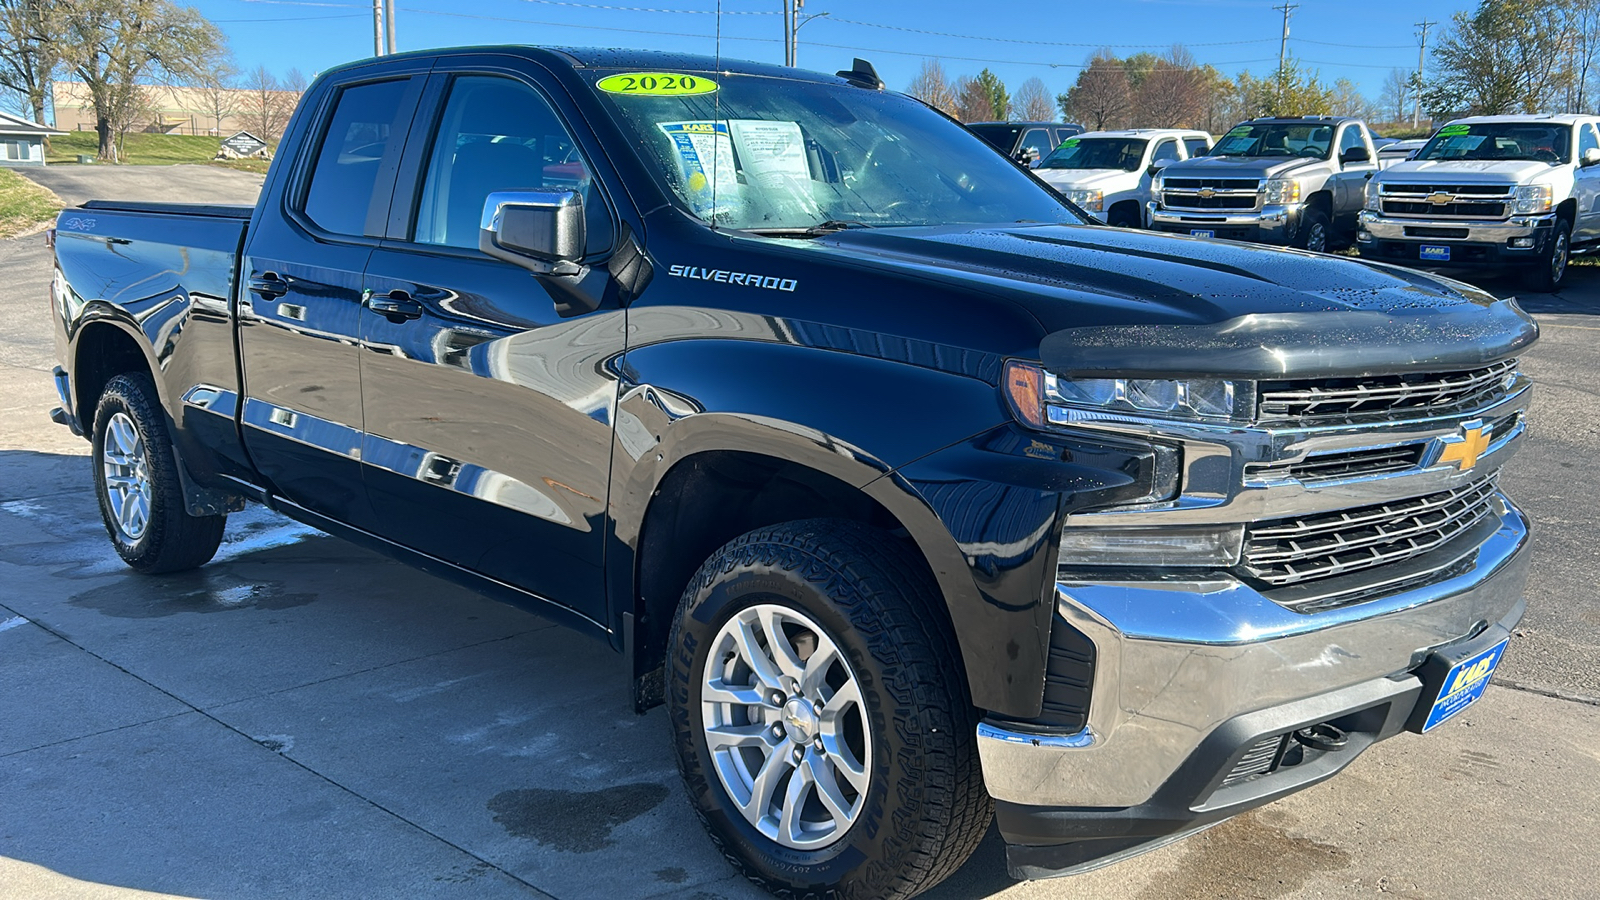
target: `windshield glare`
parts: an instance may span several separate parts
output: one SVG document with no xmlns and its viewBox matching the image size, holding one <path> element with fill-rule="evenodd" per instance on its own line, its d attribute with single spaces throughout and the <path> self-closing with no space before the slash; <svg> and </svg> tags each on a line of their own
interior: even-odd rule
<svg viewBox="0 0 1600 900">
<path fill-rule="evenodd" d="M 1211 156 L 1328 158 L 1334 129 L 1331 125 L 1259 123 L 1236 126 L 1220 139 L 1210 153 Z"/>
<path fill-rule="evenodd" d="M 699 219 L 735 229 L 798 231 L 828 223 L 858 226 L 909 226 L 946 224 L 1073 223 L 1082 221 L 1056 196 L 971 133 L 918 102 L 897 94 L 840 85 L 724 73 L 693 73 L 701 93 L 668 95 L 595 91 L 637 148 L 647 169 Z M 616 75 L 612 72 L 589 72 L 595 82 Z"/>
<path fill-rule="evenodd" d="M 1110 169 L 1131 172 L 1140 168 L 1148 141 L 1144 139 L 1112 138 L 1071 138 L 1065 141 L 1042 162 L 1038 168 L 1049 169 Z"/>
<path fill-rule="evenodd" d="M 1522 160 L 1560 163 L 1569 161 L 1571 129 L 1565 125 L 1538 123 L 1481 123 L 1448 125 L 1440 129 L 1414 158 L 1421 160 Z"/>
</svg>

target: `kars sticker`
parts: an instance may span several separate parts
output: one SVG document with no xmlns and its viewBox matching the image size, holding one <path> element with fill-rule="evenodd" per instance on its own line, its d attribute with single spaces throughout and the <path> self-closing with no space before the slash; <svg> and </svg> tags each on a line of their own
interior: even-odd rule
<svg viewBox="0 0 1600 900">
<path fill-rule="evenodd" d="M 708 94 L 718 91 L 718 83 L 705 77 L 673 73 L 627 73 L 607 77 L 599 81 L 596 86 L 599 90 L 615 94 L 649 96 L 682 96 Z"/>
</svg>

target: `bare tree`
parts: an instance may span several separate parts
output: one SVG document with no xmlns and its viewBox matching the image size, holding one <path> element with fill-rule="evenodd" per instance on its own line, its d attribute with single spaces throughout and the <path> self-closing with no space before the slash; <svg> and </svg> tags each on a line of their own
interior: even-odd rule
<svg viewBox="0 0 1600 900">
<path fill-rule="evenodd" d="M 308 87 L 308 78 L 296 67 L 291 67 L 280 83 L 282 88 L 297 95 L 302 95 Z"/>
<path fill-rule="evenodd" d="M 1058 97 L 1063 113 L 1071 120 L 1081 122 L 1092 130 L 1102 130 L 1121 126 L 1129 111 L 1132 99 L 1126 67 L 1108 50 L 1101 50 L 1091 57 L 1086 68 L 1081 71 L 1075 83 L 1067 93 Z"/>
<path fill-rule="evenodd" d="M 1370 105 L 1355 83 L 1347 78 L 1339 78 L 1334 83 L 1329 100 L 1329 108 L 1332 115 L 1363 117 L 1369 117 Z"/>
<path fill-rule="evenodd" d="M 45 0 L 0 0 L 0 87 L 15 93 L 36 122 L 44 122 L 45 106 L 54 77 L 61 67 L 61 10 L 58 4 Z"/>
<path fill-rule="evenodd" d="M 270 143 L 279 137 L 291 113 L 297 96 L 286 90 L 281 82 L 263 65 L 259 65 L 254 69 L 246 72 L 240 81 L 239 113 L 255 136 Z"/>
<path fill-rule="evenodd" d="M 192 81 L 196 73 L 213 64 L 226 45 L 220 31 L 193 8 L 177 6 L 169 0 L 54 0 L 60 6 L 64 24 L 60 40 L 63 59 L 85 85 L 95 111 L 100 157 L 111 162 L 118 158 L 118 127 L 130 127 L 132 112 L 150 103 L 140 85 L 155 81 Z"/>
<path fill-rule="evenodd" d="M 1569 39 L 1569 73 L 1565 111 L 1572 113 L 1585 113 L 1589 111 L 1594 89 L 1600 86 L 1600 33 L 1600 4 L 1592 0 L 1563 0 L 1565 7 L 1566 29 Z"/>
<path fill-rule="evenodd" d="M 1410 107 L 1413 90 L 1413 71 L 1394 67 L 1387 75 L 1381 92 L 1381 115 L 1388 118 L 1390 122 L 1399 122 L 1405 120 L 1407 111 Z"/>
<path fill-rule="evenodd" d="M 1020 86 L 1011 100 L 1012 107 L 1020 118 L 1027 121 L 1049 121 L 1055 119 L 1056 111 L 1051 96 L 1044 81 L 1037 77 L 1031 77 Z"/>
<path fill-rule="evenodd" d="M 924 60 L 917 76 L 910 84 L 907 93 L 934 108 L 953 116 L 958 113 L 956 89 L 947 76 L 941 63 L 935 59 Z"/>
<path fill-rule="evenodd" d="M 1157 127 L 1191 127 L 1201 120 L 1206 107 L 1205 78 L 1190 52 L 1181 46 L 1175 46 L 1163 57 L 1155 60 L 1143 78 L 1137 91 L 1134 107 L 1137 111 L 1135 125 Z"/>
<path fill-rule="evenodd" d="M 1479 114 L 1534 113 L 1562 101 L 1571 78 L 1567 12 L 1561 0 L 1481 0 L 1475 12 L 1458 11 L 1434 52 L 1438 76 L 1430 85 L 1426 101 L 1431 109 L 1466 110 Z"/>
<path fill-rule="evenodd" d="M 238 113 L 237 67 L 225 61 L 207 69 L 196 77 L 193 86 L 203 101 L 205 114 L 213 120 L 212 132 L 221 135 L 224 120 Z"/>
<path fill-rule="evenodd" d="M 963 77 L 956 82 L 956 118 L 965 123 L 996 120 L 996 115 L 992 107 L 991 94 L 984 84 L 973 78 Z"/>
</svg>

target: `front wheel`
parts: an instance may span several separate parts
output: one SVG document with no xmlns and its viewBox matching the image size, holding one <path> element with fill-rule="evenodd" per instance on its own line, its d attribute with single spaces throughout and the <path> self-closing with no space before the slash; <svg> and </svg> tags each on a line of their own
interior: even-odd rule
<svg viewBox="0 0 1600 900">
<path fill-rule="evenodd" d="M 1313 207 L 1307 210 L 1304 218 L 1300 225 L 1300 230 L 1296 244 L 1299 248 L 1313 252 L 1322 253 L 1328 252 L 1331 241 L 1331 224 L 1328 216 L 1321 208 Z"/>
<path fill-rule="evenodd" d="M 148 575 L 196 568 L 211 559 L 221 542 L 226 518 L 222 515 L 196 517 L 188 514 L 166 423 L 152 381 L 142 374 L 123 374 L 110 379 L 102 393 L 94 417 L 92 444 L 96 490 L 103 519 L 117 553 L 129 567 Z"/>
<path fill-rule="evenodd" d="M 674 743 L 690 800 L 712 837 L 735 867 L 757 884 L 783 896 L 909 898 L 953 874 L 973 851 L 991 820 L 992 805 L 982 783 L 975 743 L 975 717 L 960 670 L 954 640 L 928 603 L 942 603 L 930 576 L 908 550 L 888 535 L 850 521 L 812 520 L 763 528 L 732 541 L 711 557 L 687 587 L 674 623 L 666 672 Z"/>
<path fill-rule="evenodd" d="M 1524 280 L 1526 287 L 1536 292 L 1549 293 L 1559 289 L 1564 282 L 1570 258 L 1570 240 L 1571 224 L 1564 219 L 1557 219 L 1545 252 L 1535 264 L 1525 272 Z"/>
</svg>

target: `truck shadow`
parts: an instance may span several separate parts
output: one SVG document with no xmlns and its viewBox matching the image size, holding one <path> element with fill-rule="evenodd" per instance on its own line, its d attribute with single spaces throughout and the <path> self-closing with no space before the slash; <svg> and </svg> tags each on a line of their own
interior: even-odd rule
<svg viewBox="0 0 1600 900">
<path fill-rule="evenodd" d="M 1481 273 L 1440 271 L 1440 274 L 1470 283 L 1500 297 L 1514 296 L 1525 311 L 1535 315 L 1600 315 L 1600 264 L 1575 264 L 1569 270 L 1565 285 L 1555 293 L 1533 293 L 1524 288 L 1518 276 L 1510 271 L 1492 270 Z"/>
</svg>

